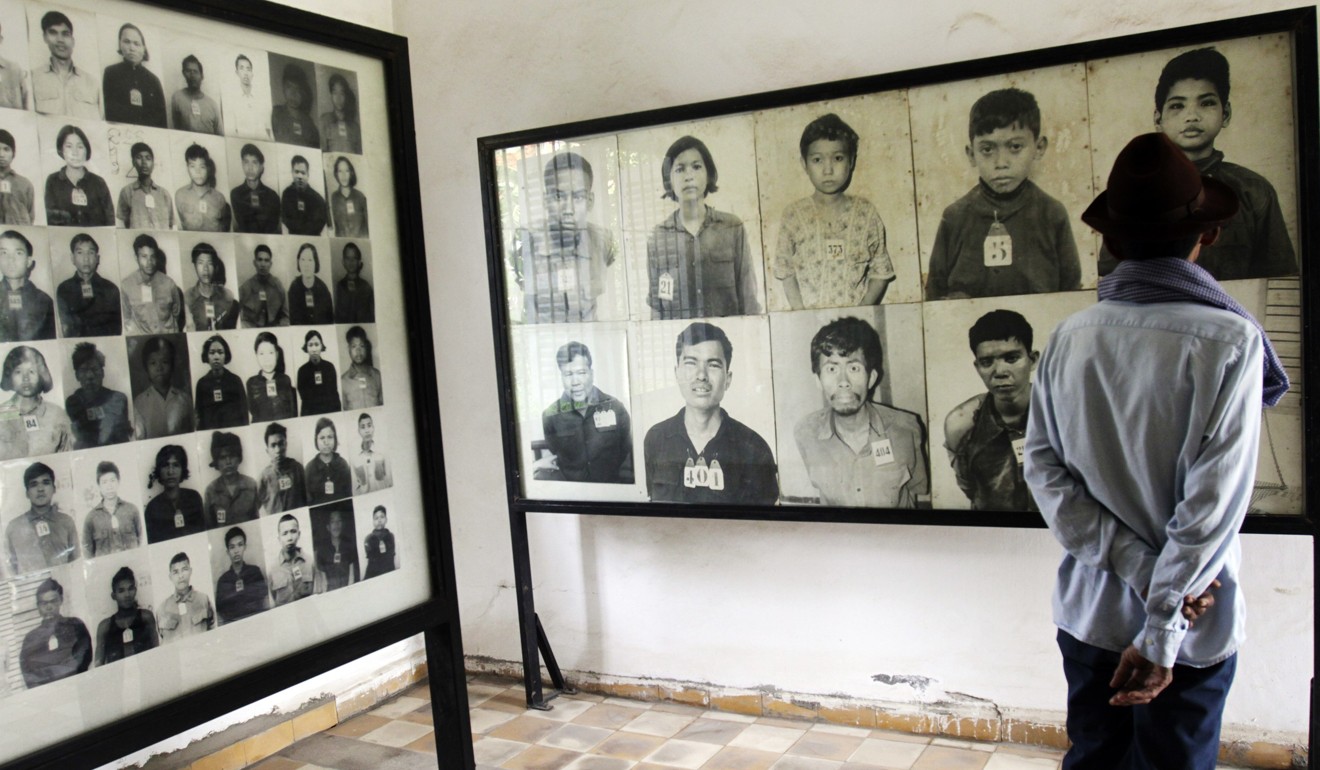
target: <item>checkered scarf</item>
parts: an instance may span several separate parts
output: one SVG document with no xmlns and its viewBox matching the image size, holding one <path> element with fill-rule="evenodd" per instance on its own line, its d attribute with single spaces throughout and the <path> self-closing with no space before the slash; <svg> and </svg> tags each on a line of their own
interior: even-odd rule
<svg viewBox="0 0 1320 770">
<path fill-rule="evenodd" d="M 1180 302 L 1191 301 L 1230 311 L 1250 321 L 1260 333 L 1264 346 L 1264 375 L 1263 402 L 1266 407 L 1275 406 L 1289 389 L 1289 379 L 1267 335 L 1256 319 L 1222 289 L 1219 283 L 1203 268 L 1185 259 L 1171 258 L 1156 258 L 1145 260 L 1122 260 L 1113 272 L 1100 281 L 1098 293 L 1100 299 L 1140 303 Z"/>
</svg>

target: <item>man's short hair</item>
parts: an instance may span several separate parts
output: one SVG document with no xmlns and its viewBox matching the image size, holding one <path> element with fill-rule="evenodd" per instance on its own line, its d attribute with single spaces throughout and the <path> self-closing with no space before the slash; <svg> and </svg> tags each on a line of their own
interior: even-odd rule
<svg viewBox="0 0 1320 770">
<path fill-rule="evenodd" d="M 388 514 L 385 506 L 381 505 L 376 505 L 373 509 L 372 513 L 373 515 L 378 512 Z"/>
<path fill-rule="evenodd" d="M 677 156 L 690 149 L 696 149 L 701 156 L 706 167 L 707 179 L 707 186 L 705 191 L 707 195 L 717 191 L 718 173 L 710 151 L 702 141 L 689 135 L 685 135 L 674 142 L 667 151 L 662 162 L 662 181 L 665 191 L 662 197 L 677 200 L 677 196 L 673 190 L 670 178 L 670 174 Z"/>
<path fill-rule="evenodd" d="M 38 585 L 36 592 L 36 596 L 53 591 L 57 592 L 62 599 L 64 596 L 64 588 L 58 581 L 53 578 L 48 578 Z"/>
<path fill-rule="evenodd" d="M 216 431 L 212 434 L 210 450 L 212 460 L 211 467 L 216 467 L 220 454 L 227 452 L 236 457 L 241 464 L 243 457 L 243 451 L 240 437 L 236 434 L 231 432 Z"/>
<path fill-rule="evenodd" d="M 245 143 L 240 150 L 240 158 L 255 157 L 259 163 L 264 165 L 265 161 L 264 155 L 260 149 L 254 144 L 250 143 Z"/>
<path fill-rule="evenodd" d="M 144 248 L 150 248 L 153 252 L 155 268 L 157 272 L 164 273 L 166 269 L 166 255 L 154 237 L 146 233 L 141 233 L 135 237 L 132 246 L 132 251 L 135 258 L 138 251 Z"/>
<path fill-rule="evenodd" d="M 976 137 L 989 134 L 998 129 L 1007 128 L 1018 125 L 1030 130 L 1035 137 L 1040 137 L 1041 117 L 1039 106 L 1033 94 L 1024 90 L 1016 88 L 1007 88 L 989 92 L 978 99 L 971 108 L 969 122 L 969 138 L 974 141 Z"/>
<path fill-rule="evenodd" d="M 235 62 L 235 69 L 237 69 L 239 62 L 243 61 L 247 61 L 250 67 L 253 66 L 252 60 L 245 54 L 241 53 L 236 56 Z"/>
<path fill-rule="evenodd" d="M 557 173 L 561 170 L 567 171 L 576 170 L 581 170 L 585 176 L 587 188 L 592 189 L 594 176 L 591 164 L 584 157 L 577 153 L 569 151 L 562 151 L 554 154 L 546 164 L 544 170 L 544 186 L 548 188 L 555 187 L 557 183 Z"/>
<path fill-rule="evenodd" d="M 83 341 L 76 344 L 71 356 L 71 361 L 75 372 L 87 364 L 94 361 L 101 366 L 104 367 L 106 360 L 105 356 L 97 347 L 94 343 L 87 341 Z"/>
<path fill-rule="evenodd" d="M 870 324 L 859 318 L 849 316 L 836 319 L 823 326 L 813 337 L 810 347 L 812 373 L 818 376 L 821 357 L 833 354 L 844 356 L 860 350 L 865 361 L 868 372 L 873 371 L 877 373 L 876 382 L 868 388 L 868 399 L 883 377 L 883 347 L 878 333 Z"/>
<path fill-rule="evenodd" d="M 208 255 L 212 258 L 213 269 L 212 282 L 222 286 L 227 283 L 224 263 L 215 247 L 207 242 L 198 242 L 191 251 L 191 260 L 195 267 L 199 256 Z"/>
<path fill-rule="evenodd" d="M 357 423 L 358 421 L 359 427 L 363 421 L 373 421 L 374 424 L 374 419 L 371 414 L 367 412 L 363 412 L 359 417 Z"/>
<path fill-rule="evenodd" d="M 0 144 L 7 146 L 14 152 L 16 149 L 16 143 L 12 134 L 7 129 L 0 129 Z"/>
<path fill-rule="evenodd" d="M 70 241 L 70 253 L 75 252 L 79 246 L 86 244 L 90 244 L 99 256 L 99 244 L 91 235 L 85 232 L 80 232 L 72 237 Z"/>
<path fill-rule="evenodd" d="M 675 348 L 676 362 L 681 362 L 683 350 L 687 347 L 714 340 L 720 344 L 724 355 L 725 366 L 730 368 L 733 350 L 731 342 L 723 330 L 716 326 L 707 322 L 693 322 L 678 335 Z"/>
<path fill-rule="evenodd" d="M 341 257 L 347 256 L 349 249 L 352 249 L 358 256 L 360 260 L 364 257 L 361 248 L 354 242 L 351 241 L 346 243 L 341 251 Z"/>
<path fill-rule="evenodd" d="M 72 135 L 77 135 L 83 143 L 86 150 L 86 156 L 85 160 L 90 160 L 93 155 L 93 148 L 91 143 L 86 134 L 80 126 L 69 124 L 62 127 L 57 135 L 56 151 L 60 158 L 63 158 L 63 146 L 68 137 Z"/>
<path fill-rule="evenodd" d="M 170 569 L 178 563 L 190 563 L 190 560 L 188 556 L 185 552 L 179 552 L 172 557 L 168 565 Z"/>
<path fill-rule="evenodd" d="M 138 141 L 131 146 L 130 154 L 130 158 L 136 157 L 140 152 L 144 151 L 151 155 L 154 160 L 154 151 L 147 143 Z"/>
<path fill-rule="evenodd" d="M 74 29 L 72 22 L 67 15 L 59 11 L 52 10 L 47 12 L 42 16 L 40 24 L 43 34 L 47 33 L 52 27 L 63 25 L 68 27 L 71 33 Z"/>
<path fill-rule="evenodd" d="M 33 246 L 30 240 L 22 233 L 13 229 L 0 232 L 0 240 L 9 239 L 16 240 L 22 243 L 26 252 L 30 258 L 34 258 Z"/>
<path fill-rule="evenodd" d="M 123 582 L 128 582 L 136 584 L 135 574 L 131 568 L 127 566 L 123 566 L 114 574 L 111 580 L 111 587 L 113 592 L 115 586 Z"/>
<path fill-rule="evenodd" d="M 273 260 L 273 253 L 270 247 L 263 243 L 255 247 L 253 254 L 254 254 L 254 258 L 259 254 L 263 252 L 272 257 Z"/>
<path fill-rule="evenodd" d="M 188 54 L 181 62 L 181 69 L 185 67 L 190 63 L 196 64 L 200 72 L 204 75 L 204 66 L 198 57 L 192 54 Z"/>
<path fill-rule="evenodd" d="M 12 378 L 14 369 L 23 363 L 33 363 L 37 369 L 42 393 L 49 393 L 53 388 L 53 378 L 41 352 L 35 348 L 25 345 L 19 345 L 9 351 L 4 360 L 3 368 L 0 372 L 0 390 L 13 391 Z"/>
<path fill-rule="evenodd" d="M 856 161 L 859 138 L 857 132 L 853 129 L 836 114 L 828 113 L 817 118 L 809 123 L 805 128 L 800 139 L 800 155 L 805 161 L 810 145 L 814 142 L 823 140 L 843 142 L 850 160 Z"/>
<path fill-rule="evenodd" d="M 348 330 L 346 334 L 346 343 L 350 345 L 356 338 L 361 340 L 366 349 L 365 363 L 368 365 L 373 365 L 372 352 L 373 345 L 366 331 L 360 326 L 355 325 Z"/>
<path fill-rule="evenodd" d="M 306 166 L 310 169 L 309 161 L 303 155 L 294 155 L 291 160 L 291 169 L 296 168 L 296 166 L 300 164 Z"/>
<path fill-rule="evenodd" d="M 25 469 L 23 475 L 23 482 L 25 488 L 35 480 L 48 475 L 54 483 L 55 478 L 55 474 L 52 468 L 41 462 L 34 462 Z"/>
<path fill-rule="evenodd" d="M 232 352 L 228 343 L 223 336 L 216 334 L 207 338 L 202 345 L 200 359 L 201 363 L 209 365 L 207 358 L 211 345 L 216 342 L 220 342 L 225 354 L 224 363 L 227 364 L 232 361 Z"/>
<path fill-rule="evenodd" d="M 194 143 L 185 150 L 185 164 L 194 160 L 203 160 L 208 172 L 207 177 L 204 181 L 206 185 L 214 187 L 216 183 L 216 169 L 214 160 L 211 157 L 209 152 L 204 146 Z"/>
<path fill-rule="evenodd" d="M 173 341 L 167 337 L 163 336 L 154 336 L 149 338 L 141 348 L 140 357 L 140 361 L 144 371 L 147 370 L 149 357 L 154 354 L 161 351 L 167 351 L 169 355 L 169 359 L 171 367 L 171 373 L 173 372 L 175 353 L 175 346 Z"/>
<path fill-rule="evenodd" d="M 1185 52 L 1171 59 L 1162 69 L 1155 91 L 1155 108 L 1157 112 L 1162 111 L 1169 92 L 1177 82 L 1190 79 L 1209 81 L 1215 88 L 1221 101 L 1225 104 L 1229 103 L 1230 83 L 1230 64 L 1224 55 L 1212 47 L 1206 47 Z"/>
<path fill-rule="evenodd" d="M 114 462 L 108 461 L 101 461 L 97 464 L 95 477 L 98 482 L 105 474 L 114 474 L 117 478 L 121 478 L 120 470 Z"/>
<path fill-rule="evenodd" d="M 593 362 L 592 356 L 589 349 L 585 344 L 575 341 L 571 341 L 559 348 L 556 354 L 556 362 L 558 367 L 562 367 L 571 363 L 574 358 L 581 357 L 585 359 L 590 368 Z"/>
<path fill-rule="evenodd" d="M 996 309 L 980 317 L 969 330 L 969 342 L 971 350 L 975 355 L 978 346 L 984 342 L 1016 340 L 1021 343 L 1026 351 L 1031 352 L 1033 341 L 1033 329 L 1021 314 L 1007 309 Z"/>
<path fill-rule="evenodd" d="M 236 537 L 242 537 L 246 546 L 246 535 L 243 529 L 237 526 L 234 526 L 227 530 L 224 537 L 224 544 L 227 549 L 231 542 Z"/>
<path fill-rule="evenodd" d="M 284 523 L 291 521 L 297 524 L 297 518 L 291 514 L 286 513 L 278 520 L 277 525 L 277 532 Z"/>
<path fill-rule="evenodd" d="M 272 422 L 266 427 L 264 434 L 264 443 L 268 445 L 272 435 L 279 435 L 287 438 L 287 428 L 278 422 Z"/>
</svg>

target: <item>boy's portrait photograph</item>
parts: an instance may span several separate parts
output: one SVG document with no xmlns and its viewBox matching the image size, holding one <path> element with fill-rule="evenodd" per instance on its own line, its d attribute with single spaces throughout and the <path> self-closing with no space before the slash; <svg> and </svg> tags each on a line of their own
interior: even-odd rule
<svg viewBox="0 0 1320 770">
<path fill-rule="evenodd" d="M 926 334 L 926 370 L 932 506 L 937 509 L 1036 510 L 1023 478 L 1022 459 L 1034 367 L 1054 327 L 1064 318 L 1096 302 L 1092 294 L 1077 292 L 1034 297 L 1001 297 L 952 302 L 926 302 L 922 307 L 924 328 L 944 330 L 942 334 Z"/>
<path fill-rule="evenodd" d="M 13 640 L 6 653 L 5 667 L 11 694 L 23 688 L 31 689 L 87 672 L 93 661 L 92 633 L 95 629 L 95 620 L 89 616 L 83 571 L 80 565 L 61 567 L 14 581 L 0 603 L 0 618 L 8 622 L 13 631 Z M 21 601 L 20 596 L 32 598 Z"/>
<path fill-rule="evenodd" d="M 757 177 L 754 117 L 743 115 L 627 132 L 619 137 L 625 252 L 628 270 L 631 315 L 634 320 L 688 319 L 760 314 L 764 311 L 766 290 Z"/>
<path fill-rule="evenodd" d="M 277 421 L 255 425 L 238 432 L 242 433 L 245 463 L 250 456 L 258 488 L 259 511 L 262 519 L 305 507 L 307 502 L 304 462 L 313 450 L 304 441 L 303 431 L 297 421 Z"/>
<path fill-rule="evenodd" d="M 8 134 L 0 133 L 0 222 L 6 226 L 45 223 L 44 181 L 46 173 L 42 171 L 42 160 L 38 130 L 38 117 L 32 112 L 0 109 L 0 130 Z"/>
<path fill-rule="evenodd" d="M 351 325 L 336 325 L 340 355 L 340 387 L 343 410 L 365 409 L 385 404 L 383 388 L 384 379 L 399 374 L 383 364 L 382 353 L 377 350 L 379 334 L 374 324 Z"/>
<path fill-rule="evenodd" d="M 322 144 L 317 120 L 318 110 L 314 63 L 273 52 L 269 56 L 269 72 L 272 100 L 271 125 L 274 138 L 277 142 L 319 149 Z"/>
<path fill-rule="evenodd" d="M 403 540 L 396 536 L 397 525 L 392 529 L 391 518 L 399 515 L 392 496 L 385 494 L 375 494 L 368 497 L 354 499 L 355 520 L 365 559 L 363 579 L 381 576 L 399 569 L 402 562 L 400 555 Z"/>
<path fill-rule="evenodd" d="M 205 133 L 177 132 L 171 134 L 170 154 L 167 166 L 176 170 L 174 195 L 179 229 L 227 232 L 233 229 L 229 198 L 232 187 L 243 181 L 243 176 L 232 172 L 228 145 L 224 137 Z"/>
<path fill-rule="evenodd" d="M 50 265 L 55 288 L 56 314 L 61 337 L 68 338 L 119 336 L 123 333 L 122 298 L 119 286 L 121 279 L 121 264 L 118 253 L 119 241 L 114 231 L 101 229 L 51 228 L 46 231 L 50 238 Z"/>
<path fill-rule="evenodd" d="M 361 411 L 352 421 L 356 426 L 356 435 L 346 438 L 345 455 L 349 460 L 353 474 L 353 495 L 361 495 L 392 488 L 396 464 L 390 460 L 399 456 L 392 452 L 392 445 L 387 437 L 383 438 L 381 428 L 386 422 L 383 410 Z"/>
<path fill-rule="evenodd" d="M 208 533 L 199 533 L 151 546 L 149 550 L 149 562 L 155 601 L 153 607 L 162 644 L 172 643 L 214 629 L 218 623 L 214 600 L 215 585 L 210 560 Z"/>
<path fill-rule="evenodd" d="M 318 569 L 314 552 L 315 537 L 309 509 L 301 508 L 296 510 L 261 518 L 263 540 L 268 571 L 266 577 L 273 607 L 277 608 L 325 591 L 325 576 Z"/>
<path fill-rule="evenodd" d="M 336 323 L 343 324 L 375 323 L 376 318 L 373 261 L 371 242 L 366 239 L 330 239 L 331 272 L 329 277 L 333 282 L 332 289 Z"/>
<path fill-rule="evenodd" d="M 0 306 L 0 342 L 26 342 L 55 339 L 56 333 L 53 277 L 48 237 L 53 232 L 59 235 L 62 231 L 29 226 L 0 226 L 0 283 L 4 296 L 4 304 Z"/>
<path fill-rule="evenodd" d="M 595 323 L 513 327 L 512 344 L 522 365 L 514 375 L 524 494 L 542 499 L 637 500 L 644 496 L 635 464 L 642 444 L 634 420 L 630 383 L 628 335 L 623 323 Z"/>
<path fill-rule="evenodd" d="M 73 429 L 74 449 L 80 450 L 123 443 L 132 439 L 134 426 L 130 406 L 132 387 L 124 338 L 105 338 L 60 341 L 61 355 L 58 364 L 63 385 L 63 406 Z"/>
<path fill-rule="evenodd" d="M 501 150 L 502 185 L 505 203 L 500 213 L 509 282 L 508 302 L 511 321 L 529 323 L 567 323 L 628 318 L 627 277 L 623 266 L 617 141 L 612 136 L 567 143 L 548 143 Z"/>
<path fill-rule="evenodd" d="M 250 47 L 224 49 L 225 64 L 218 75 L 221 81 L 222 107 L 226 135 L 252 139 L 269 141 L 274 139 L 271 129 L 271 74 L 267 52 Z"/>
<path fill-rule="evenodd" d="M 127 335 L 184 332 L 187 322 L 183 291 L 191 282 L 186 280 L 191 272 L 190 255 L 182 252 L 176 232 L 145 232 L 119 229 L 112 232 L 118 259 L 118 286 L 120 291 L 123 333 Z M 101 272 L 110 272 L 110 262 L 103 258 Z"/>
<path fill-rule="evenodd" d="M 928 427 L 921 305 L 902 304 L 775 313 L 770 316 L 772 351 L 775 367 L 774 390 L 781 499 L 786 503 L 893 508 L 929 506 Z"/>
<path fill-rule="evenodd" d="M 287 293 L 292 281 L 297 277 L 296 260 L 298 247 L 306 238 L 236 233 L 232 236 L 236 267 L 236 296 L 240 305 L 239 328 L 267 328 L 277 326 L 288 326 L 290 322 Z"/>
<path fill-rule="evenodd" d="M 231 138 L 227 144 L 227 164 L 228 178 L 232 187 L 222 189 L 229 201 L 233 215 L 233 228 L 235 232 L 277 235 L 282 233 L 280 223 L 279 160 L 274 143 Z"/>
<path fill-rule="evenodd" d="M 770 310 L 857 306 L 870 304 L 913 302 L 921 299 L 921 274 L 918 254 L 911 151 L 906 92 L 890 92 L 765 111 L 756 114 L 756 143 L 768 303 Z"/>
<path fill-rule="evenodd" d="M 171 150 L 171 138 L 168 131 L 151 127 L 126 125 L 107 132 L 108 158 L 107 181 L 115 201 L 115 217 L 117 227 L 133 229 L 166 230 L 178 229 L 178 219 L 173 197 L 179 186 L 187 182 L 181 158 L 176 160 Z"/>
<path fill-rule="evenodd" d="M 281 232 L 306 238 L 324 235 L 329 221 L 329 206 L 326 196 L 326 182 L 323 173 L 323 159 L 319 149 L 293 145 L 277 144 L 273 156 L 267 152 L 265 184 L 275 189 L 280 197 Z"/>
<path fill-rule="evenodd" d="M 0 464 L 0 479 L 3 483 L 3 491 L 0 495 L 0 518 L 4 524 L 5 573 L 13 577 L 30 574 L 77 561 L 83 556 L 74 515 L 76 504 L 68 455 L 54 455 L 35 460 L 21 460 Z"/>
<path fill-rule="evenodd" d="M 147 477 L 141 472 L 137 453 L 111 450 L 107 452 L 81 452 L 74 455 L 71 464 L 73 479 L 73 498 L 83 557 L 90 560 L 145 546 L 147 542 L 142 513 L 143 507 L 142 480 Z"/>
<path fill-rule="evenodd" d="M 986 297 L 1059 292 L 1095 287 L 1097 239 L 1076 220 L 1093 196 L 1085 70 L 1081 63 L 910 89 L 911 114 L 918 222 L 926 300 Z"/>
<path fill-rule="evenodd" d="M 139 440 L 190 433 L 195 427 L 192 391 L 191 365 L 186 335 L 182 333 L 168 334 L 135 336 L 127 338 L 127 352 L 130 384 L 133 395 L 134 437 Z"/>
<path fill-rule="evenodd" d="M 209 546 L 211 575 L 214 579 L 212 586 L 218 624 L 222 625 L 240 620 L 268 609 L 270 605 L 270 598 L 261 521 L 254 521 L 208 531 L 206 536 Z"/>
<path fill-rule="evenodd" d="M 0 57 L 3 74 L 0 78 L 0 109 L 32 112 L 33 107 L 31 78 L 29 69 L 28 24 L 24 4 L 12 3 L 0 9 Z"/>
<path fill-rule="evenodd" d="M 211 41 L 172 32 L 157 46 L 161 76 L 167 100 L 169 127 L 174 130 L 217 135 L 224 134 L 221 105 L 223 84 L 233 69 L 234 55 L 226 56 L 223 47 Z"/>
<path fill-rule="evenodd" d="M 239 255 L 234 252 L 234 239 L 232 235 L 189 231 L 179 233 L 178 243 L 183 279 L 179 286 L 182 292 L 186 313 L 186 330 L 194 332 L 211 332 L 236 329 L 241 309 L 237 303 L 238 286 L 237 280 Z"/>
<path fill-rule="evenodd" d="M 157 601 L 170 587 L 158 585 L 153 576 L 147 548 L 119 553 L 87 563 L 85 588 L 88 611 L 87 624 L 92 633 L 94 645 L 94 668 L 116 663 L 156 648 L 160 645 L 160 634 L 154 609 Z"/>
<path fill-rule="evenodd" d="M 1281 85 L 1292 83 L 1292 56 L 1289 35 L 1278 34 L 1098 60 L 1089 64 L 1088 82 L 1095 181 L 1098 190 L 1120 149 L 1136 134 L 1157 131 L 1168 135 L 1202 173 L 1227 183 L 1240 198 L 1240 210 L 1225 226 L 1217 242 L 1203 248 L 1196 262 L 1221 281 L 1298 275 L 1296 136 L 1292 90 Z M 1100 270 L 1103 275 L 1116 265 L 1112 255 L 1102 254 Z"/>
</svg>

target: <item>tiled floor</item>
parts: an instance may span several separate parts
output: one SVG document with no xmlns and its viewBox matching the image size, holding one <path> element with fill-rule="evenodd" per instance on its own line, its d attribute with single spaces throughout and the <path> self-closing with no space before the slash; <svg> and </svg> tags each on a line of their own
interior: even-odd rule
<svg viewBox="0 0 1320 770">
<path fill-rule="evenodd" d="M 470 713 L 476 763 L 481 769 L 530 770 L 1057 770 L 1061 757 L 1060 752 L 1019 746 L 916 736 L 911 734 L 709 711 L 670 703 L 651 703 L 583 694 L 553 699 L 553 711 L 527 711 L 521 683 L 479 676 L 469 680 Z M 259 770 L 434 770 L 436 752 L 427 687 L 422 683 L 380 707 L 299 742 L 253 767 Z"/>
</svg>

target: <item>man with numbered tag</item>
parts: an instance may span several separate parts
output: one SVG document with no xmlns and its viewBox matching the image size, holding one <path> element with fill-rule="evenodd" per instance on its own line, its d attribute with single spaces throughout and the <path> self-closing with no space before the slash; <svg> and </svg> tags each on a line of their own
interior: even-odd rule
<svg viewBox="0 0 1320 770">
<path fill-rule="evenodd" d="M 256 273 L 241 285 L 239 292 L 240 318 L 243 328 L 264 328 L 290 325 L 286 291 L 280 279 L 272 274 L 273 256 L 271 248 L 265 244 L 260 244 L 254 249 L 253 262 Z"/>
<path fill-rule="evenodd" d="M 573 340 L 559 348 L 555 356 L 564 387 L 563 394 L 542 413 L 543 435 L 553 456 L 538 461 L 533 474 L 538 479 L 603 483 L 632 483 L 634 478 L 629 414 L 622 403 L 595 387 L 592 354 L 586 345 Z"/>
<path fill-rule="evenodd" d="M 192 53 L 182 60 L 182 73 L 186 86 L 173 94 L 170 102 L 171 128 L 176 129 L 218 135 L 222 133 L 220 108 L 213 98 L 203 91 L 204 68 L 200 60 Z"/>
<path fill-rule="evenodd" d="M 25 635 L 20 649 L 19 664 L 26 687 L 30 689 L 87 671 L 92 662 L 92 640 L 85 624 L 78 618 L 62 616 L 61 610 L 64 599 L 64 587 L 56 580 L 48 577 L 38 587 L 35 595 L 40 624 Z"/>
<path fill-rule="evenodd" d="M 263 152 L 255 144 L 247 143 L 240 150 L 241 166 L 245 181 L 232 189 L 230 199 L 235 231 L 247 233 L 280 234 L 280 196 L 263 182 L 265 158 Z"/>
<path fill-rule="evenodd" d="M 242 528 L 235 526 L 226 531 L 224 543 L 232 565 L 217 579 L 216 594 L 216 608 L 221 624 L 230 623 L 268 609 L 269 598 L 267 582 L 261 568 L 254 564 L 245 563 L 247 536 Z"/>
<path fill-rule="evenodd" d="M 2 286 L 6 304 L 0 311 L 0 342 L 14 342 L 55 339 L 54 303 L 49 295 L 34 285 L 31 277 L 37 265 L 31 241 L 17 230 L 0 231 L 0 273 L 3 277 Z"/>
<path fill-rule="evenodd" d="M 706 322 L 693 322 L 677 337 L 675 376 L 685 405 L 677 414 L 652 426 L 643 440 L 647 487 L 651 501 L 771 505 L 778 500 L 777 466 L 768 444 L 755 431 L 731 417 L 720 405 L 731 383 L 732 343 L 721 328 Z"/>
<path fill-rule="evenodd" d="M 1029 404 L 1031 399 L 1031 375 L 1040 354 L 1032 348 L 1034 331 L 1022 314 L 1000 308 L 985 314 L 969 329 L 969 343 L 974 356 L 973 364 L 989 392 L 968 399 L 951 410 L 944 423 L 945 445 L 959 486 L 969 499 L 973 510 L 1018 511 L 1036 511 L 1037 507 L 1023 477 L 1023 455 Z"/>
<path fill-rule="evenodd" d="M 929 480 L 922 422 L 918 415 L 874 401 L 875 392 L 883 377 L 883 349 L 878 333 L 868 322 L 856 317 L 842 317 L 827 324 L 818 331 L 811 341 L 812 371 L 816 376 L 826 408 L 806 415 L 795 427 L 794 438 L 812 483 L 818 491 L 823 505 L 887 508 L 914 508 L 929 495 Z"/>
<path fill-rule="evenodd" d="M 160 636 L 163 642 L 170 642 L 210 630 L 215 627 L 215 613 L 209 597 L 203 592 L 197 590 L 191 585 L 192 569 L 189 556 L 183 551 L 173 556 L 169 564 L 169 575 L 174 591 L 159 603 L 157 613 Z"/>
<path fill-rule="evenodd" d="M 323 578 L 313 563 L 304 556 L 301 548 L 297 545 L 300 538 L 300 523 L 292 514 L 284 514 L 278 522 L 277 531 L 280 543 L 279 562 L 271 568 L 270 587 L 273 603 L 277 607 L 324 591 Z"/>
<path fill-rule="evenodd" d="M 43 42 L 47 45 L 50 55 L 48 61 L 35 67 L 32 72 L 32 85 L 36 111 L 44 114 L 67 115 L 92 120 L 101 119 L 101 82 L 92 72 L 75 64 L 73 54 L 75 46 L 74 25 L 68 16 L 61 11 L 51 10 L 42 15 L 40 22 Z"/>
<path fill-rule="evenodd" d="M 310 172 L 310 162 L 302 155 L 294 155 L 291 161 L 292 182 L 284 190 L 281 196 L 281 215 L 283 223 L 289 235 L 318 236 L 322 234 L 328 222 L 328 205 L 324 197 L 309 184 Z"/>
<path fill-rule="evenodd" d="M 75 273 L 56 287 L 56 299 L 62 333 L 64 338 L 111 336 L 118 337 L 123 331 L 120 288 L 99 273 L 101 258 L 99 243 L 87 232 L 78 232 L 69 241 L 70 257 L 75 269 Z"/>
<path fill-rule="evenodd" d="M 115 613 L 100 622 L 98 627 L 94 660 L 96 666 L 108 664 L 157 647 L 160 641 L 155 617 L 150 609 L 139 607 L 137 600 L 138 584 L 133 570 L 125 565 L 115 573 L 111 580 L 111 595 L 117 606 Z"/>
<path fill-rule="evenodd" d="M 16 142 L 13 136 L 8 130 L 0 129 L 0 224 L 13 225 L 33 225 L 35 220 L 34 206 L 35 196 L 34 188 L 30 180 L 14 171 L 12 163 L 16 153 Z"/>
<path fill-rule="evenodd" d="M 57 486 L 55 471 L 40 461 L 27 466 L 23 474 L 23 485 L 29 505 L 28 510 L 7 524 L 5 537 L 10 574 L 14 576 L 32 573 L 77 560 L 80 555 L 77 530 L 73 518 L 59 510 L 55 500 Z"/>
<path fill-rule="evenodd" d="M 130 158 L 137 177 L 121 188 L 117 203 L 116 214 L 120 227 L 135 229 L 172 230 L 175 225 L 175 211 L 170 194 L 153 180 L 154 166 L 154 150 L 144 142 L 135 142 L 130 149 Z"/>
<path fill-rule="evenodd" d="M 272 422 L 265 429 L 264 440 L 271 463 L 263 470 L 259 483 L 259 496 L 262 515 L 271 515 L 307 505 L 303 464 L 286 456 L 288 447 L 287 428 L 278 422 Z"/>
</svg>

